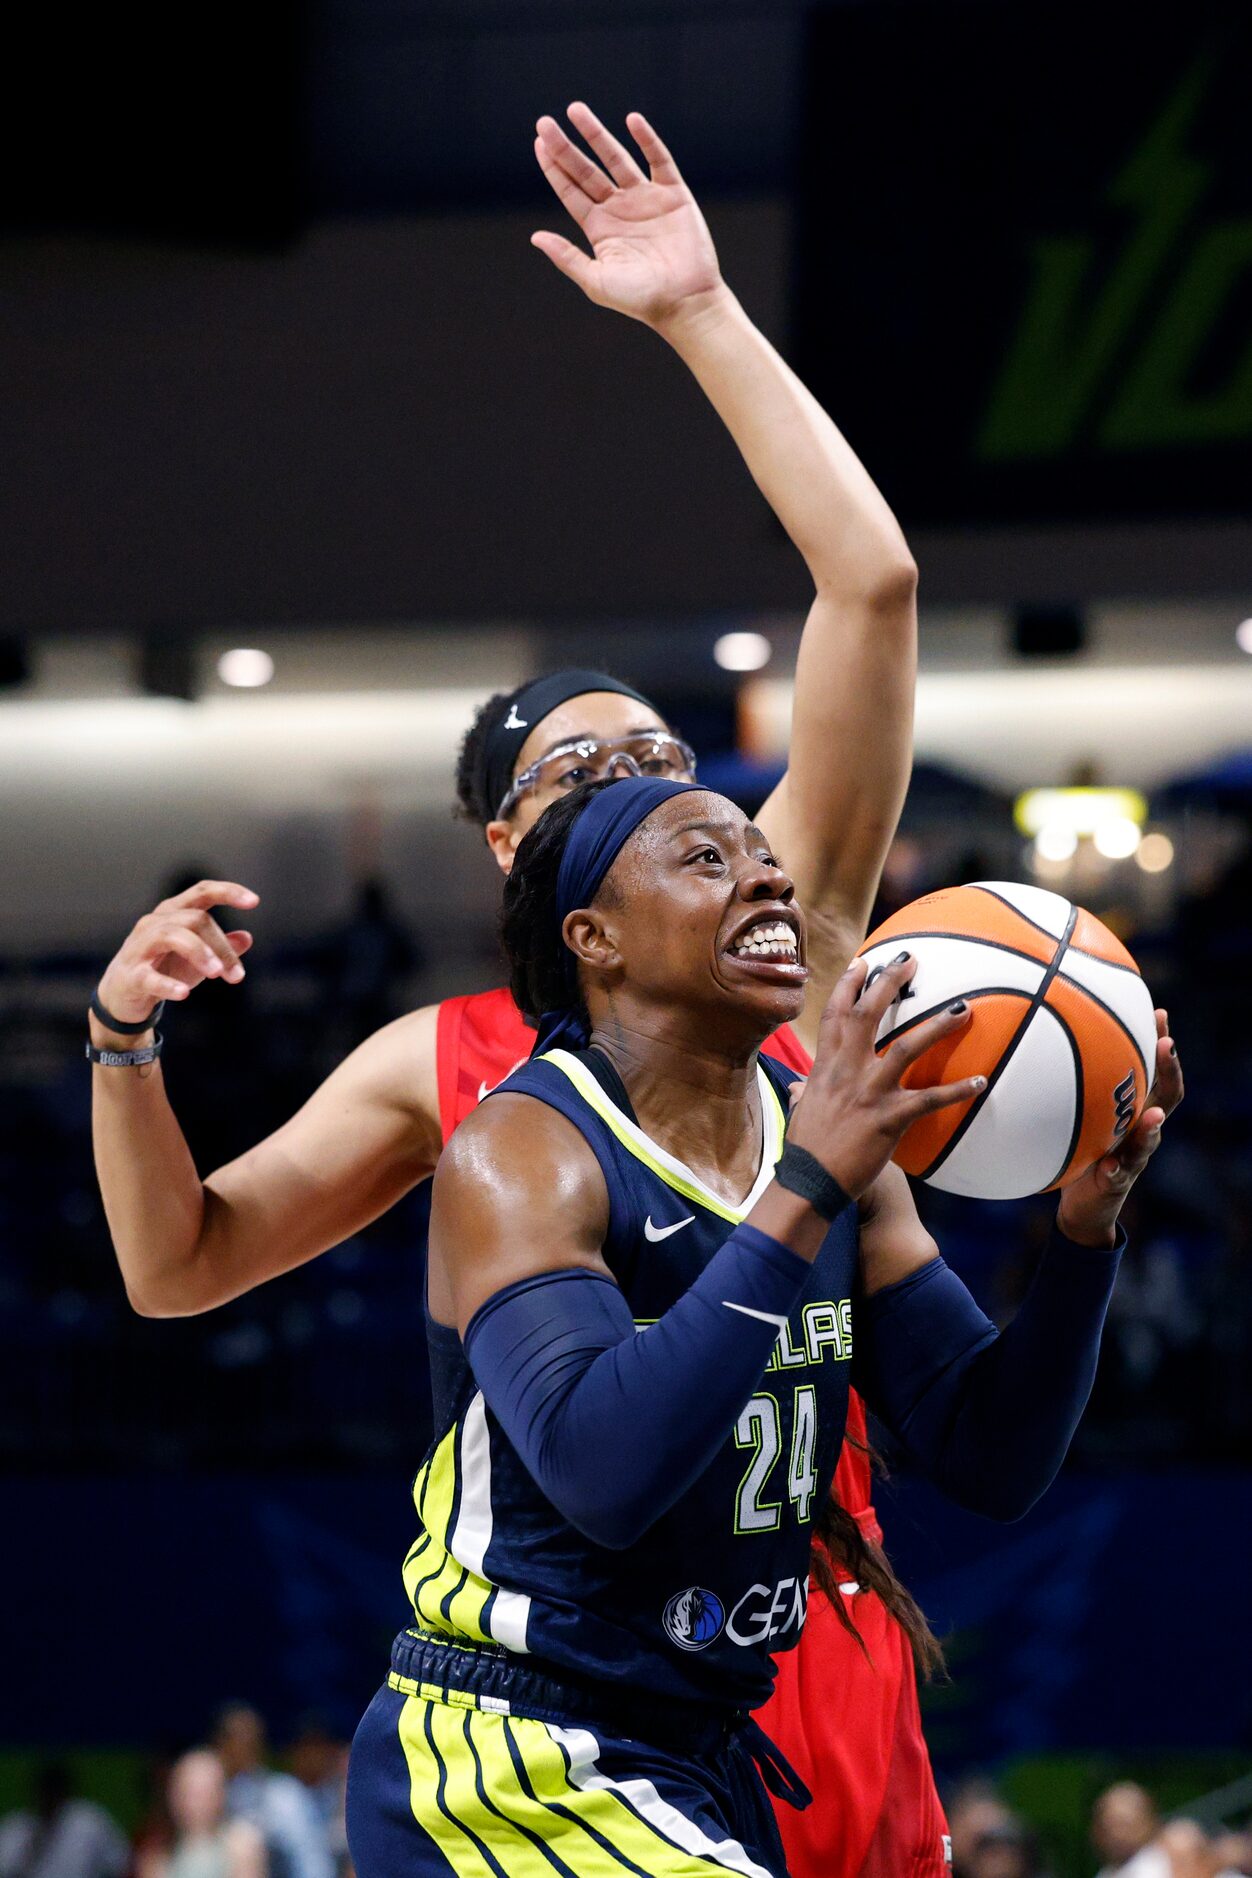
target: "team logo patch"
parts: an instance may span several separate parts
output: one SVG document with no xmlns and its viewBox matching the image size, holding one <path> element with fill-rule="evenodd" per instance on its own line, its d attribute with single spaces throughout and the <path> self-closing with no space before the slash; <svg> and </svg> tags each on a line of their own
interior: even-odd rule
<svg viewBox="0 0 1252 1878">
<path fill-rule="evenodd" d="M 697 1651 L 708 1647 L 721 1634 L 725 1621 L 724 1605 L 716 1595 L 702 1587 L 692 1586 L 670 1599 L 663 1613 L 663 1626 L 670 1640 L 682 1650 Z"/>
</svg>

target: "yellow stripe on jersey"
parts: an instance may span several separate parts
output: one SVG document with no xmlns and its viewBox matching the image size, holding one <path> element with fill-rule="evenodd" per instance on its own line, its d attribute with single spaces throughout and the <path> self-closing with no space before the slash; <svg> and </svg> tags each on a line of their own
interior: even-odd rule
<svg viewBox="0 0 1252 1878">
<path fill-rule="evenodd" d="M 737 1209 L 722 1200 L 672 1157 L 657 1145 L 612 1102 L 596 1079 L 573 1054 L 557 1048 L 538 1058 L 562 1072 L 597 1116 L 605 1123 L 621 1145 L 673 1190 L 732 1224 L 741 1223 L 751 1209 L 749 1204 Z M 758 1070 L 758 1085 L 761 1091 L 764 1131 L 762 1174 L 768 1166 L 770 1175 L 783 1149 L 786 1123 L 782 1105 L 767 1074 Z M 755 1204 L 760 1175 L 749 1198 Z"/>
<path fill-rule="evenodd" d="M 459 1424 L 453 1423 L 415 1480 L 414 1498 L 426 1535 L 410 1552 L 403 1571 L 405 1588 L 419 1621 L 438 1632 L 484 1642 L 492 1640 L 483 1624 L 483 1615 L 494 1586 L 460 1564 L 448 1549 L 459 1474 Z"/>
<path fill-rule="evenodd" d="M 650 1823 L 609 1784 L 575 1786 L 569 1779 L 566 1758 L 546 1723 L 452 1706 L 441 1692 L 432 1698 L 410 1694 L 399 1716 L 398 1731 L 409 1774 L 412 1813 L 461 1878 L 552 1878 L 557 1871 L 578 1878 L 769 1878 L 735 1840 L 713 1841 L 660 1797 L 648 1779 L 626 1780 L 621 1789 L 658 1809 L 676 1831 L 694 1836 L 689 1850 Z"/>
</svg>

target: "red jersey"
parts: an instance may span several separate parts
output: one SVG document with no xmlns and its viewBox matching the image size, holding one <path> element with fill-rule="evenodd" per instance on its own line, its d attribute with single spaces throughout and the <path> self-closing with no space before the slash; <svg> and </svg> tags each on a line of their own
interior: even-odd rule
<svg viewBox="0 0 1252 1878">
<path fill-rule="evenodd" d="M 944 1878 L 949 1862 L 947 1831 L 921 1731 L 915 1676 L 908 1639 L 875 1595 L 857 1594 L 854 1617 L 866 1647 L 863 1652 L 822 1598 L 813 1598 L 798 1647 L 780 1655 L 774 1692 L 758 1717 L 813 1793 L 813 1804 L 802 1813 L 776 1800 L 775 1809 L 792 1878 Z M 437 1072 L 441 1128 L 444 1141 L 485 1095 L 531 1055 L 535 1033 L 527 1026 L 506 988 L 445 1000 L 438 1009 Z M 845 1441 L 835 1475 L 835 1493 L 868 1538 L 880 1543 L 882 1535 L 872 1504 L 864 1404 L 850 1390 Z M 788 1025 L 763 1046 L 782 1063 L 806 1075 L 812 1061 Z"/>
</svg>

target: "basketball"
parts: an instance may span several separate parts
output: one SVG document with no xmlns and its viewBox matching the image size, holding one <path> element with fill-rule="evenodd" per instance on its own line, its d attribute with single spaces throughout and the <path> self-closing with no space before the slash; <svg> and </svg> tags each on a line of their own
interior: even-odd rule
<svg viewBox="0 0 1252 1878">
<path fill-rule="evenodd" d="M 1123 1137 L 1143 1108 L 1154 1074 L 1156 1031 L 1152 999 L 1134 960 L 1113 933 L 1090 913 L 1049 890 L 1017 883 L 981 882 L 929 893 L 879 925 L 860 950 L 873 974 L 906 949 L 917 958 L 916 974 L 878 1027 L 879 1049 L 959 998 L 968 1001 L 973 1017 L 963 1031 L 929 1049 L 904 1075 L 904 1086 L 917 1087 L 983 1074 L 988 1086 L 977 1098 L 921 1118 L 906 1132 L 893 1159 L 906 1171 L 945 1191 L 985 1199 L 1008 1199 L 1067 1186 Z"/>
</svg>

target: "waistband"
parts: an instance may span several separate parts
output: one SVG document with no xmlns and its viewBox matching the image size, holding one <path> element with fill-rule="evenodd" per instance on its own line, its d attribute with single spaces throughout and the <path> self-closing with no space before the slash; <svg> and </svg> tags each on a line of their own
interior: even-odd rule
<svg viewBox="0 0 1252 1878">
<path fill-rule="evenodd" d="M 805 1807 L 812 1797 L 792 1768 L 747 1710 L 707 1707 L 671 1700 L 660 1703 L 636 1691 L 582 1681 L 563 1669 L 557 1676 L 541 1665 L 494 1646 L 468 1646 L 408 1628 L 397 1636 L 392 1646 L 390 1686 L 401 1692 L 562 1725 L 574 1721 L 687 1756 L 710 1756 L 737 1745 L 747 1749 L 768 1789 L 795 1807 Z"/>
</svg>

